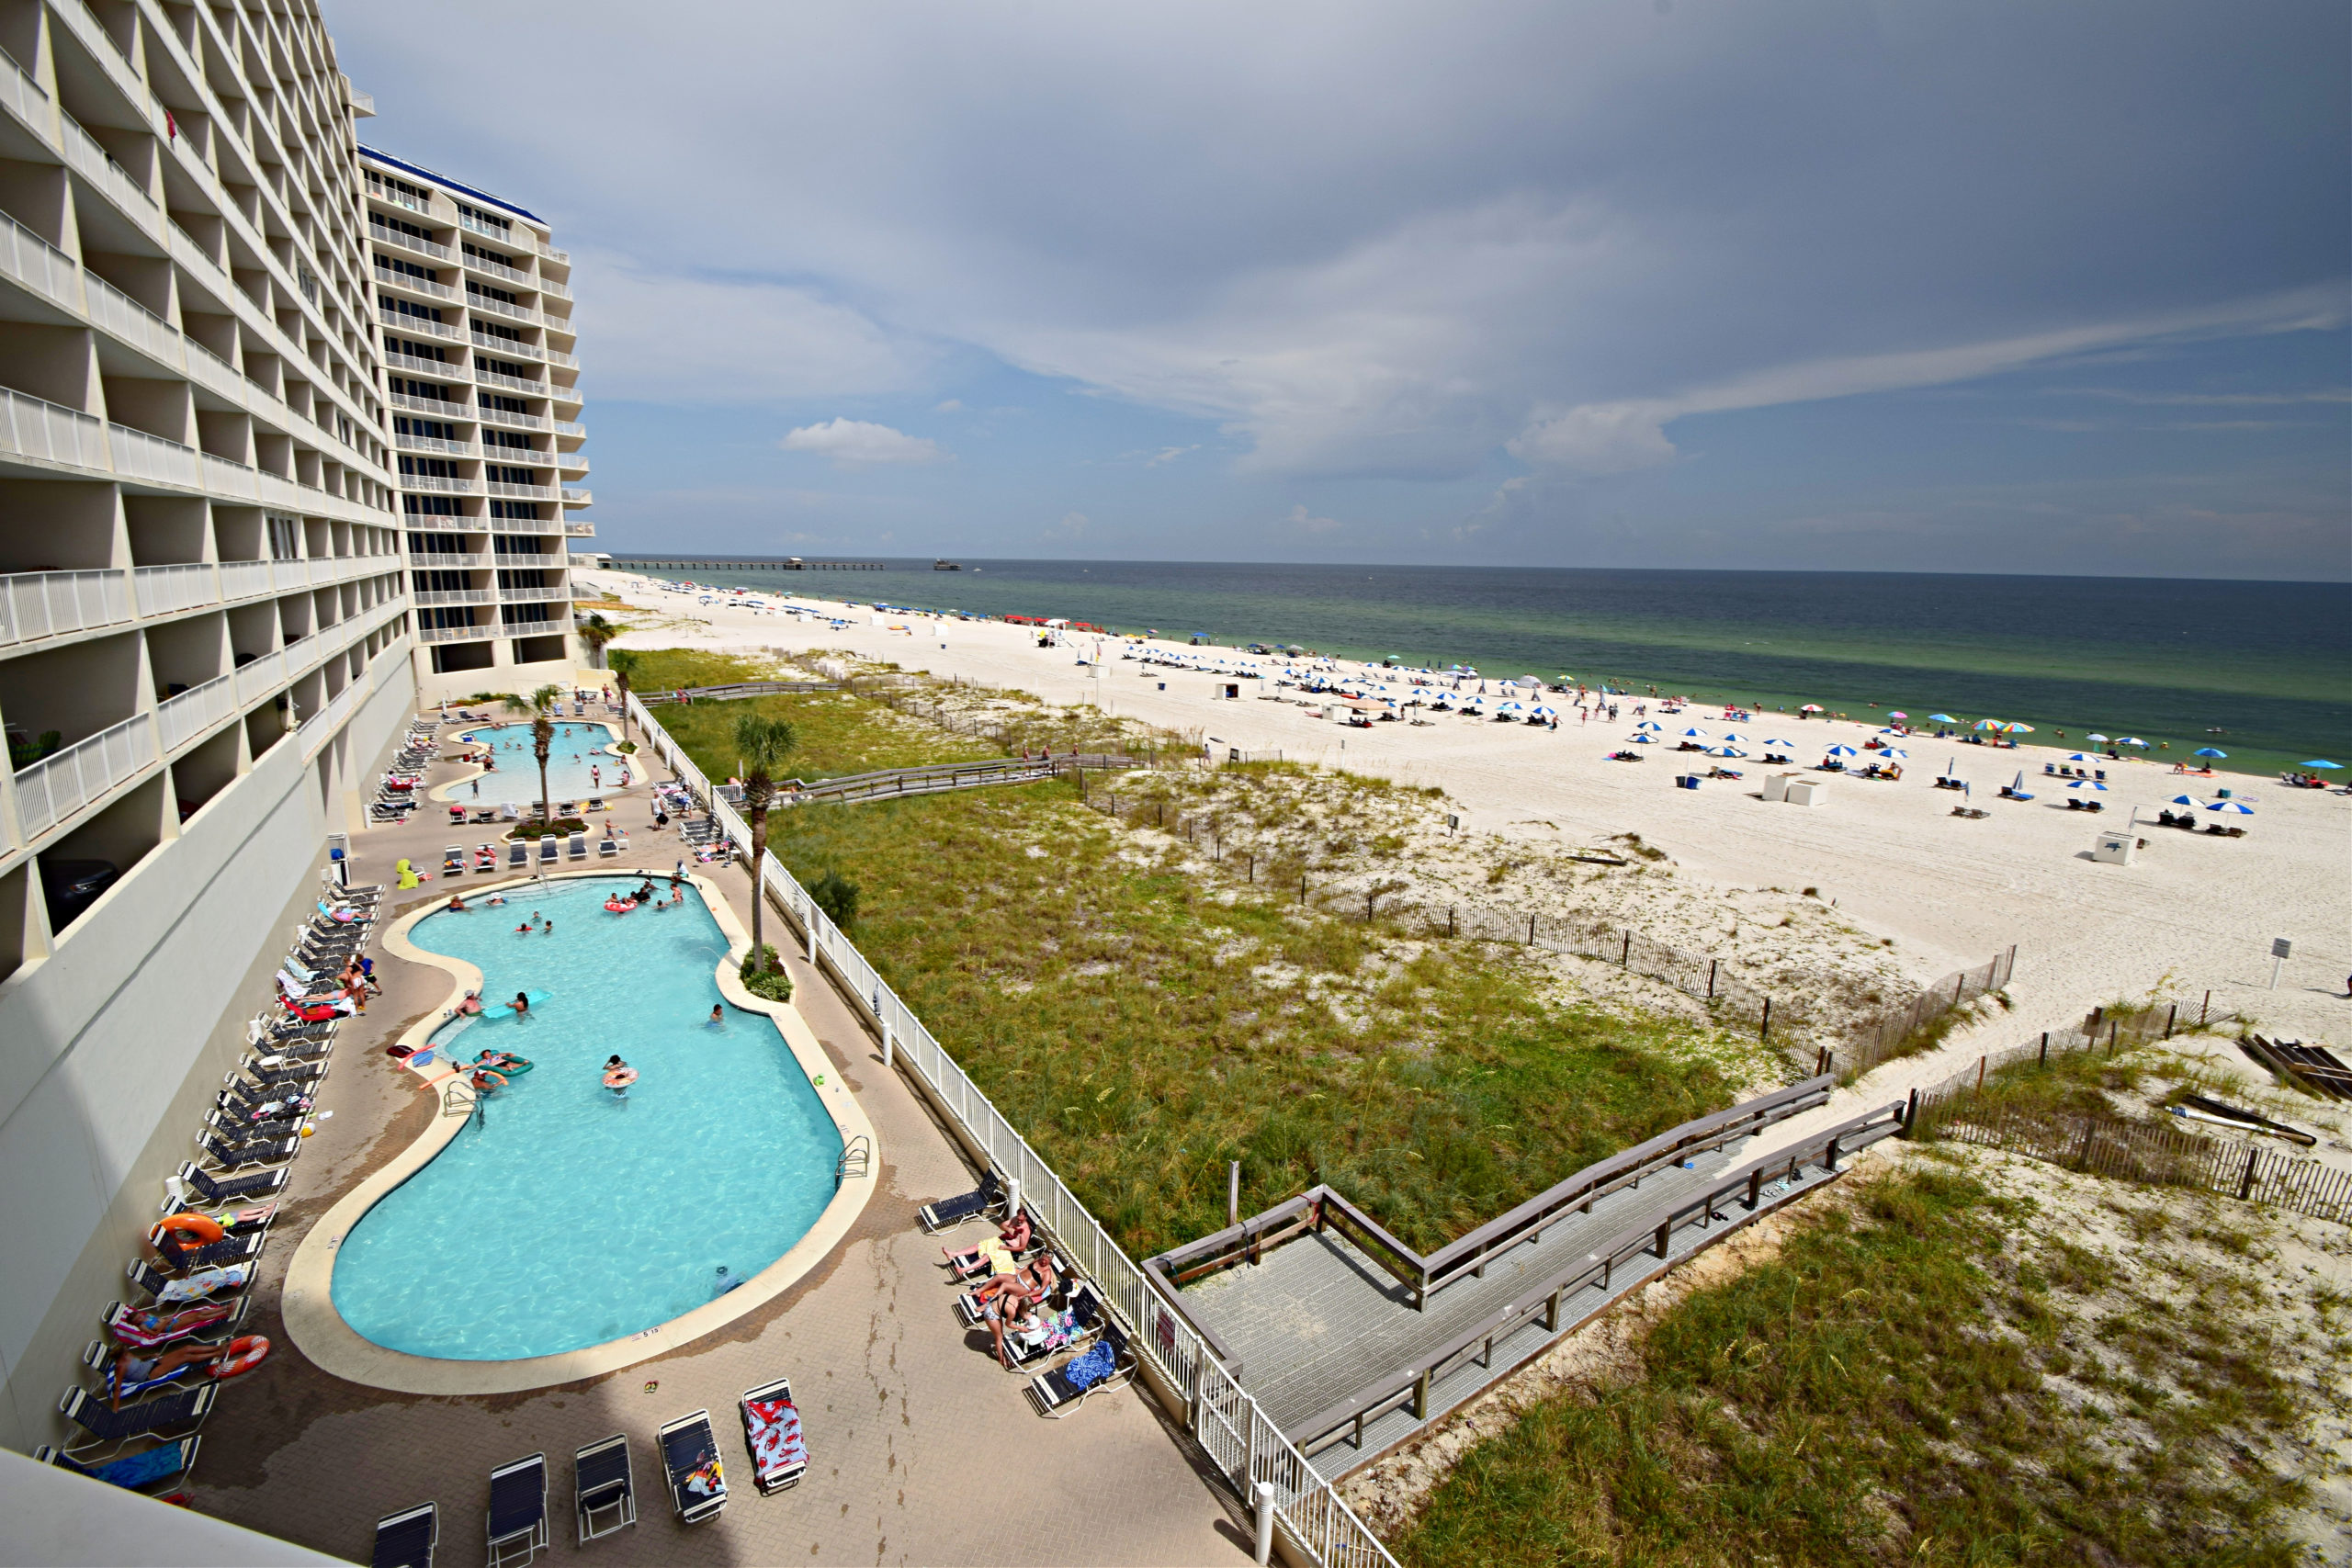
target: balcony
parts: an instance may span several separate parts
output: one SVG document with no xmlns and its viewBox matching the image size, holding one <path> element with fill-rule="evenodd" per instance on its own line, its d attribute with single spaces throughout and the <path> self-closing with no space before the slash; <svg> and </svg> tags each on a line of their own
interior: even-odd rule
<svg viewBox="0 0 2352 1568">
<path fill-rule="evenodd" d="M 543 383 L 486 369 L 477 366 L 471 371 L 476 383 L 538 397 L 563 396 L 563 389 L 556 389 L 551 392 L 549 387 Z"/>
<path fill-rule="evenodd" d="M 28 841 L 152 766 L 157 760 L 156 728 L 148 715 L 139 714 L 62 750 L 14 773 L 21 830 Z"/>
<path fill-rule="evenodd" d="M 61 112 L 58 117 L 63 135 L 65 163 L 105 192 L 133 223 L 151 237 L 158 233 L 161 210 L 143 185 L 107 153 L 102 146 L 73 118 Z"/>
<path fill-rule="evenodd" d="M 534 325 L 539 324 L 542 319 L 540 312 L 526 307 L 512 304 L 469 289 L 465 299 L 469 309 Z"/>
<path fill-rule="evenodd" d="M 540 288 L 540 281 L 519 270 L 469 253 L 463 253 L 462 257 L 463 265 L 469 269 L 494 278 L 524 288 L 535 289 Z"/>
<path fill-rule="evenodd" d="M 120 570 L 98 570 L 28 573 L 0 577 L 0 647 L 32 641 L 129 621 L 132 598 Z"/>
<path fill-rule="evenodd" d="M 371 269 L 379 285 L 403 290 L 421 296 L 446 301 L 455 301 L 459 298 L 458 291 L 452 287 L 417 277 L 406 273 L 380 266 Z"/>
<path fill-rule="evenodd" d="M 505 558 L 494 558 L 488 553 L 420 552 L 411 551 L 406 556 L 406 564 L 412 568 L 424 570 L 488 569 L 497 564 L 503 564 Z"/>
<path fill-rule="evenodd" d="M 28 230 L 0 214 L 0 271 L 22 286 L 72 310 L 79 308 L 76 284 L 79 269 L 71 258 Z"/>
<path fill-rule="evenodd" d="M 580 362 L 576 355 L 551 349 L 547 349 L 543 351 L 544 356 L 550 365 L 577 370 L 580 367 Z"/>
<path fill-rule="evenodd" d="M 590 470 L 591 465 L 588 457 L 582 452 L 557 453 L 555 459 L 558 467 L 568 476 L 586 475 Z"/>
<path fill-rule="evenodd" d="M 475 410 L 470 404 L 420 397 L 409 393 L 394 392 L 390 394 L 390 403 L 395 410 L 421 413 L 439 419 L 454 422 L 469 421 L 475 417 Z"/>
<path fill-rule="evenodd" d="M 481 494 L 478 481 L 461 478 L 402 473 L 396 476 L 396 482 L 402 491 L 422 493 Z"/>
<path fill-rule="evenodd" d="M 560 525 L 545 520 L 492 517 L 485 520 L 472 520 L 476 525 L 486 520 L 490 531 L 493 534 L 516 535 L 551 535 L 560 532 Z"/>
<path fill-rule="evenodd" d="M 487 493 L 497 498 L 550 501 L 559 499 L 556 487 L 489 480 Z"/>
<path fill-rule="evenodd" d="M 390 187 L 381 177 L 370 173 L 365 173 L 367 197 L 421 215 L 432 216 L 429 203 Z"/>
<path fill-rule="evenodd" d="M 523 603 L 568 602 L 571 596 L 571 588 L 565 584 L 528 588 L 503 587 L 496 592 L 500 603 L 519 604 Z"/>
<path fill-rule="evenodd" d="M 489 563 L 503 569 L 563 569 L 571 564 L 569 556 L 561 553 L 501 553 L 491 558 Z"/>
<path fill-rule="evenodd" d="M 588 490 L 565 488 L 560 494 L 564 503 L 569 506 L 588 506 L 593 504 L 593 491 Z"/>
<path fill-rule="evenodd" d="M 388 329 L 395 332 L 434 336 L 459 343 L 464 341 L 466 335 L 454 324 L 383 310 L 379 307 L 376 312 L 379 322 Z M 447 374 L 445 367 L 442 373 Z"/>
<path fill-rule="evenodd" d="M 584 438 L 586 433 L 583 424 L 571 421 L 556 421 L 554 424 L 555 433 L 560 435 L 580 437 Z"/>
<path fill-rule="evenodd" d="M 446 454 L 467 457 L 481 457 L 481 449 L 473 443 L 395 432 L 394 438 L 396 445 L 403 450 Z"/>
<path fill-rule="evenodd" d="M 493 623 L 460 626 L 419 626 L 416 633 L 420 641 L 426 644 L 493 639 L 503 635 L 500 626 Z"/>
<path fill-rule="evenodd" d="M 478 349 L 510 357 L 528 359 L 542 359 L 547 357 L 547 351 L 537 345 L 476 332 L 469 334 L 473 345 Z"/>
<path fill-rule="evenodd" d="M 498 594 L 488 589 L 469 589 L 466 590 L 429 591 L 413 592 L 411 595 L 411 603 L 417 607 L 488 604 L 497 602 Z"/>
<path fill-rule="evenodd" d="M 535 285 L 541 292 L 550 297 L 569 300 L 572 299 L 573 296 L 566 285 L 550 280 L 542 278 L 537 280 Z"/>
<path fill-rule="evenodd" d="M 441 261 L 452 261 L 458 258 L 450 247 L 406 234 L 373 220 L 372 216 L 368 231 L 371 241 L 408 251 Z"/>
<path fill-rule="evenodd" d="M 234 602 L 271 593 L 277 590 L 272 562 L 265 560 L 221 561 L 218 567 L 222 598 L 226 602 Z"/>
<path fill-rule="evenodd" d="M 545 389 L 543 395 L 548 395 L 560 401 L 567 401 L 577 403 L 583 401 L 582 395 L 576 386 L 566 386 L 558 384 Z"/>
<path fill-rule="evenodd" d="M 564 525 L 564 531 L 567 536 L 573 537 L 594 537 L 595 534 L 595 525 L 592 523 L 567 520 Z"/>
<path fill-rule="evenodd" d="M 221 676 L 165 699 L 157 708 L 156 720 L 162 749 L 166 755 L 175 754 L 182 747 L 238 713 L 233 676 Z"/>
<path fill-rule="evenodd" d="M 131 575 L 135 598 L 141 616 L 163 615 L 215 603 L 220 599 L 219 573 L 215 563 L 198 562 L 135 568 Z"/>
<path fill-rule="evenodd" d="M 12 455 L 91 469 L 107 468 L 104 423 L 90 415 L 0 387 L 0 455 Z"/>
<path fill-rule="evenodd" d="M 548 429 L 550 422 L 545 417 L 481 406 L 477 412 L 483 423 L 537 431 L 543 431 Z"/>
<path fill-rule="evenodd" d="M 203 480 L 196 448 L 119 424 L 108 424 L 107 433 L 114 470 L 126 477 L 190 489 L 201 488 Z"/>
<path fill-rule="evenodd" d="M 401 370 L 445 378 L 463 378 L 467 368 L 461 365 L 429 359 L 397 352 L 386 352 L 384 361 L 388 369 Z"/>
</svg>

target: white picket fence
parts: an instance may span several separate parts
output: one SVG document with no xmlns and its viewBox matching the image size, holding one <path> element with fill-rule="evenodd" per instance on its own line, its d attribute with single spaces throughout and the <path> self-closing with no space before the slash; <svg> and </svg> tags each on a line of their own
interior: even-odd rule
<svg viewBox="0 0 2352 1568">
<path fill-rule="evenodd" d="M 1063 1253 L 1094 1281 L 1129 1331 L 1139 1354 L 1186 1403 L 1192 1434 L 1244 1500 L 1255 1507 L 1259 1483 L 1268 1483 L 1287 1543 L 1315 1562 L 1337 1568 L 1395 1568 L 1395 1559 L 1306 1460 L 1114 1241 L 785 868 L 769 853 L 761 866 L 763 883 L 801 927 L 810 963 L 824 959 L 868 1007 L 895 1053 L 906 1058 L 937 1106 L 1009 1180 L 1018 1180 L 1023 1201 L 1057 1239 Z M 632 694 L 627 706 L 653 750 L 710 810 L 735 844 L 750 845 L 750 827 L 713 789 L 706 776 Z"/>
</svg>

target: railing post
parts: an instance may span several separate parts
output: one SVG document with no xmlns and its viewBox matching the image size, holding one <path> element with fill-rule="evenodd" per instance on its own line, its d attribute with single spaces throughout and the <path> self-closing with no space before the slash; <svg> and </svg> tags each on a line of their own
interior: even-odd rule
<svg viewBox="0 0 2352 1568">
<path fill-rule="evenodd" d="M 1824 1169 L 1834 1174 L 1838 1168 L 1838 1162 L 1841 1156 L 1840 1140 L 1833 1136 L 1826 1145 L 1824 1152 Z"/>
<path fill-rule="evenodd" d="M 1662 1259 L 1668 1258 L 1670 1243 L 1671 1223 L 1670 1219 L 1660 1224 L 1656 1231 L 1655 1243 L 1658 1258 Z"/>
<path fill-rule="evenodd" d="M 1751 1169 L 1748 1180 L 1748 1189 L 1745 1206 L 1753 1213 L 1759 1207 L 1762 1179 L 1761 1168 Z"/>
<path fill-rule="evenodd" d="M 2252 1190 L 2260 1156 L 2259 1149 L 2249 1149 L 2247 1160 L 2236 1195 L 2242 1201 L 2247 1199 Z"/>
<path fill-rule="evenodd" d="M 2041 1032 L 2038 1060 L 2038 1064 L 2046 1065 L 2048 1054 L 2050 1035 L 2048 1031 Z"/>
<path fill-rule="evenodd" d="M 1266 1481 L 1256 1481 L 1253 1487 L 1254 1496 L 1256 1534 L 1253 1561 L 1260 1565 L 1271 1563 L 1276 1512 L 1273 1485 Z"/>
<path fill-rule="evenodd" d="M 1759 1043 L 1768 1043 L 1771 1008 L 1771 998 L 1768 996 L 1764 1000 L 1759 1032 Z"/>
</svg>

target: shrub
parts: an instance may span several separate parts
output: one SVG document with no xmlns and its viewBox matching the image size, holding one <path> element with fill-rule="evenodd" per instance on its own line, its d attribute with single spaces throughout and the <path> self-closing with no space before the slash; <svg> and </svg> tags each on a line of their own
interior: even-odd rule
<svg viewBox="0 0 2352 1568">
<path fill-rule="evenodd" d="M 789 1002 L 793 994 L 793 982 L 782 968 L 775 947 L 771 944 L 763 944 L 757 955 L 747 954 L 738 971 L 745 988 L 754 996 L 775 1002 Z"/>
<path fill-rule="evenodd" d="M 809 897 L 837 927 L 845 931 L 854 925 L 857 917 L 860 891 L 857 884 L 840 875 L 837 871 L 828 870 L 808 886 Z"/>
</svg>

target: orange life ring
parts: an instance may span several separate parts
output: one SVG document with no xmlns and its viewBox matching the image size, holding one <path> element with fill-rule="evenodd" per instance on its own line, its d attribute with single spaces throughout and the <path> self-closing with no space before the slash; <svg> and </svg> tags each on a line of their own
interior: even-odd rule
<svg viewBox="0 0 2352 1568">
<path fill-rule="evenodd" d="M 632 1068 L 625 1066 L 605 1072 L 602 1080 L 605 1086 L 613 1089 L 625 1088 L 638 1080 L 638 1073 Z"/>
<path fill-rule="evenodd" d="M 626 901 L 616 897 L 606 899 L 604 905 L 605 910 L 617 914 L 626 914 L 635 909 L 638 906 L 632 901 Z"/>
<path fill-rule="evenodd" d="M 234 1337 L 225 1346 L 222 1356 L 210 1364 L 209 1374 L 217 1380 L 237 1376 L 261 1364 L 270 1351 L 270 1341 L 265 1337 L 255 1335 Z"/>
<path fill-rule="evenodd" d="M 159 1239 L 165 1234 L 175 1235 L 201 1246 L 208 1246 L 223 1240 L 227 1233 L 219 1223 L 200 1213 L 185 1212 L 169 1216 L 158 1223 L 151 1234 L 151 1239 Z"/>
</svg>

